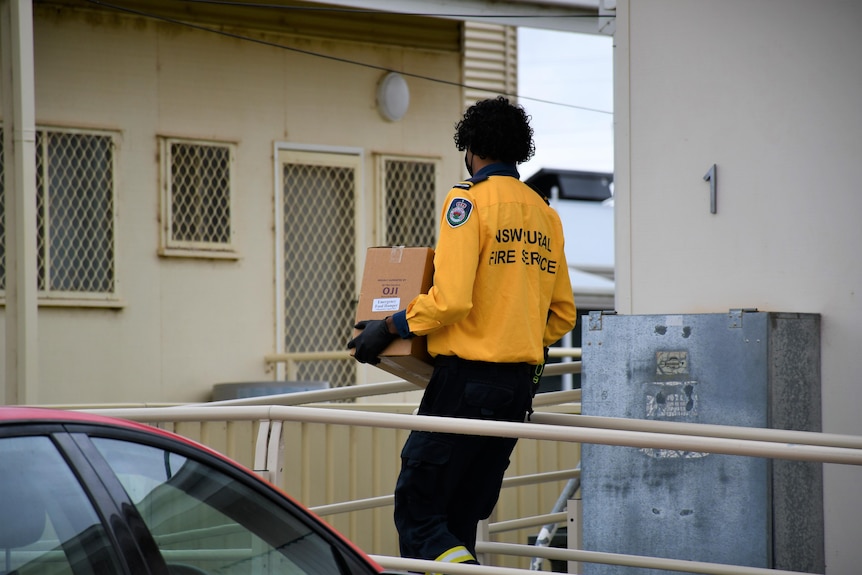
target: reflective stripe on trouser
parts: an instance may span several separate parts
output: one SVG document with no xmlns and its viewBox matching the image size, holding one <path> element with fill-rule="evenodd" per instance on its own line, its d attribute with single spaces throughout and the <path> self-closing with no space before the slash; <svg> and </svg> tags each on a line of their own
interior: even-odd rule
<svg viewBox="0 0 862 575">
<path fill-rule="evenodd" d="M 434 561 L 450 563 L 478 563 L 471 553 L 463 546 L 457 546 L 448 550 L 435 559 Z M 428 573 L 425 575 L 442 575 L 438 573 Z"/>
</svg>

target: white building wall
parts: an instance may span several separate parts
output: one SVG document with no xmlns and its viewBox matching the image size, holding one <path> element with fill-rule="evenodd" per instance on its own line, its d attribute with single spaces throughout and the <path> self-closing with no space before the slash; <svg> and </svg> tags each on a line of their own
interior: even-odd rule
<svg viewBox="0 0 862 575">
<path fill-rule="evenodd" d="M 862 332 L 862 265 L 857 254 L 862 243 L 862 196 L 859 192 L 859 165 L 862 154 L 862 36 L 858 34 L 862 4 L 850 1 L 793 1 L 625 0 L 618 2 L 615 39 L 617 310 L 627 314 L 724 312 L 731 308 L 751 307 L 763 311 L 822 313 L 822 387 L 824 432 L 862 435 L 862 392 L 857 371 Z M 827 574 L 856 574 L 862 561 L 859 533 L 862 529 L 862 468 L 828 465 L 824 467 Z M 713 163 L 718 169 L 717 214 L 710 213 L 709 186 L 702 178 Z"/>
<path fill-rule="evenodd" d="M 374 194 L 374 154 L 403 154 L 441 160 L 438 197 L 463 176 L 461 157 L 452 144 L 453 123 L 462 115 L 460 87 L 407 77 L 412 97 L 407 115 L 399 122 L 387 122 L 376 111 L 376 85 L 385 72 L 163 23 L 105 13 L 43 9 L 34 17 L 37 125 L 108 130 L 117 132 L 117 275 L 121 309 L 39 307 L 39 404 L 207 401 L 214 383 L 273 380 L 263 356 L 276 350 L 275 266 L 274 147 L 277 142 L 360 148 L 365 154 L 363 194 Z M 159 135 L 236 143 L 233 227 L 239 260 L 159 257 Z M 268 34 L 264 40 L 349 60 L 458 81 L 461 70 L 459 50 L 423 49 Z M 369 200 L 364 218 L 367 244 L 374 242 L 374 202 Z M 5 348 L 5 329 L 0 329 L 0 355 Z"/>
</svg>

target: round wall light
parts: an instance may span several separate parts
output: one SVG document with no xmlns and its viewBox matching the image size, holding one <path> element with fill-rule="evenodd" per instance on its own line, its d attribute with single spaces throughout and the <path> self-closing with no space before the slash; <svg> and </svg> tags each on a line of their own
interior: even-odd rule
<svg viewBox="0 0 862 575">
<path fill-rule="evenodd" d="M 392 121 L 399 121 L 406 113 L 409 106 L 410 95 L 408 86 L 406 80 L 399 74 L 395 72 L 389 72 L 382 77 L 378 84 L 377 91 L 377 105 L 379 113 L 387 120 Z"/>
</svg>

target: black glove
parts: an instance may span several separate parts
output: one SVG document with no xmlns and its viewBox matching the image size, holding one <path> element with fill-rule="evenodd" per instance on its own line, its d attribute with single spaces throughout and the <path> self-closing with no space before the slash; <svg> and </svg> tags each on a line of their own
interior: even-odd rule
<svg viewBox="0 0 862 575">
<path fill-rule="evenodd" d="M 398 336 L 389 332 L 385 320 L 364 320 L 355 324 L 355 328 L 363 331 L 348 342 L 347 347 L 349 350 L 355 348 L 354 358 L 361 363 L 369 363 L 376 366 L 380 361 L 379 355 Z"/>
</svg>

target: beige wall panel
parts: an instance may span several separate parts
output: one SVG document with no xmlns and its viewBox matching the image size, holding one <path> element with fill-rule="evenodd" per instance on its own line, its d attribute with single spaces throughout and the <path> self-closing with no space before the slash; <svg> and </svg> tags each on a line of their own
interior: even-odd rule
<svg viewBox="0 0 862 575">
<path fill-rule="evenodd" d="M 226 450 L 224 453 L 241 464 L 250 469 L 254 469 L 254 448 L 257 437 L 257 427 L 256 422 L 230 421 L 227 425 Z"/>
<path fill-rule="evenodd" d="M 622 314 L 725 312 L 731 308 L 752 307 L 764 311 L 822 313 L 822 391 L 824 431 L 862 435 L 857 360 L 862 333 L 862 270 L 857 253 L 862 241 L 862 196 L 858 192 L 858 166 L 862 151 L 862 76 L 858 73 L 862 47 L 856 24 L 862 20 L 862 5 L 851 2 L 764 2 L 641 1 L 620 3 L 617 22 L 617 78 L 630 86 L 618 101 L 621 145 L 617 148 L 619 225 L 627 269 L 617 275 Z M 858 496 L 862 470 L 856 466 L 824 466 L 827 573 L 854 573 L 862 559 L 858 536 L 862 522 L 862 500 Z M 717 214 L 710 214 L 708 184 L 701 179 L 714 162 L 718 167 Z"/>
<path fill-rule="evenodd" d="M 282 429 L 282 439 L 284 443 L 284 453 L 285 463 L 282 473 L 282 481 L 280 486 L 293 496 L 300 500 L 303 496 L 301 490 L 303 483 L 303 478 L 302 465 L 297 463 L 302 461 L 303 447 L 303 424 L 297 423 L 284 422 Z"/>
<path fill-rule="evenodd" d="M 234 167 L 234 237 L 240 260 L 232 261 L 165 258 L 160 263 L 162 270 L 161 305 L 164 326 L 161 335 L 162 381 L 176 383 L 178 388 L 171 398 L 182 402 L 194 388 L 196 400 L 207 400 L 213 383 L 272 379 L 265 370 L 261 351 L 273 349 L 275 322 L 273 211 L 272 141 L 280 136 L 279 126 L 284 113 L 283 93 L 278 71 L 281 60 L 280 51 L 203 32 L 185 30 L 177 33 L 174 26 L 159 25 L 158 49 L 160 101 L 157 134 L 237 142 L 237 155 Z"/>
<path fill-rule="evenodd" d="M 284 140 L 297 143 L 331 145 L 335 135 L 341 145 L 362 148 L 373 152 L 426 155 L 452 153 L 451 134 L 460 112 L 456 98 L 460 88 L 420 78 L 405 77 L 410 90 L 410 106 L 404 118 L 398 122 L 385 121 L 378 113 L 376 107 L 377 84 L 386 72 L 333 61 L 286 53 L 284 65 L 285 96 L 287 105 Z M 412 52 L 368 46 L 333 45 L 329 43 L 316 44 L 300 42 L 302 49 L 326 52 L 340 58 L 376 63 L 381 66 L 394 69 L 416 70 L 424 77 L 456 81 L 458 54 Z"/>
<path fill-rule="evenodd" d="M 352 499 L 356 496 L 353 488 L 354 478 L 360 470 L 358 466 L 354 465 L 356 458 L 352 449 L 351 428 L 347 426 L 329 425 L 326 431 L 326 441 L 327 445 L 325 453 L 327 471 L 325 477 L 327 489 L 326 499 L 332 501 L 335 493 L 346 494 L 347 499 Z M 347 515 L 342 514 L 331 518 L 331 522 L 339 531 L 348 531 L 351 527 L 351 518 Z"/>
<path fill-rule="evenodd" d="M 401 466 L 400 455 L 403 446 L 410 432 L 403 430 L 375 430 L 374 439 L 375 448 L 372 456 L 375 491 L 377 495 L 393 494 Z M 381 549 L 381 553 L 400 555 L 396 530 L 394 524 L 392 506 L 379 508 L 374 511 L 374 548 Z M 397 409 L 396 413 L 411 413 L 417 405 L 407 405 L 408 409 Z"/>
<path fill-rule="evenodd" d="M 334 501 L 330 498 L 333 493 L 330 484 L 331 478 L 328 472 L 327 463 L 329 455 L 326 438 L 328 424 L 313 424 L 309 423 L 303 425 L 303 440 L 301 461 L 303 485 L 300 492 L 304 503 L 309 506 L 321 505 Z M 347 494 L 343 494 L 346 499 Z"/>
<path fill-rule="evenodd" d="M 128 305 L 123 311 L 40 308 L 39 318 L 40 372 L 41 386 L 40 401 L 47 403 L 116 402 L 157 400 L 160 396 L 158 341 L 160 323 L 157 311 L 159 274 L 153 246 L 158 200 L 155 184 L 156 166 L 151 139 L 141 137 L 137 126 L 152 126 L 155 122 L 156 83 L 154 51 L 147 41 L 128 42 L 128 37 L 153 39 L 146 30 L 138 30 L 126 20 L 98 19 L 100 33 L 81 20 L 42 19 L 38 10 L 33 33 L 35 34 L 37 123 L 41 125 L 117 130 L 118 136 L 116 187 L 117 193 L 117 270 L 119 295 Z"/>
<path fill-rule="evenodd" d="M 375 493 L 374 484 L 375 465 L 373 459 L 367 457 L 366 446 L 371 445 L 374 440 L 374 432 L 373 428 L 353 427 L 350 431 L 349 457 L 350 461 L 349 474 L 347 478 L 350 483 L 350 498 L 356 498 L 356 493 Z M 361 549 L 373 548 L 377 534 L 372 527 L 375 513 L 373 509 L 349 514 L 348 529 L 358 536 L 353 540 Z"/>
<path fill-rule="evenodd" d="M 137 123 L 151 125 L 157 111 L 158 94 L 155 28 L 151 25 L 141 25 L 140 21 L 105 13 L 89 13 L 86 18 L 77 12 L 36 7 L 34 15 L 34 38 L 37 123 L 59 123 L 76 127 L 120 128 Z"/>
<path fill-rule="evenodd" d="M 275 350 L 275 287 L 273 146 L 277 143 L 358 148 L 365 152 L 364 180 L 366 244 L 375 244 L 373 155 L 377 152 L 441 158 L 438 199 L 462 176 L 463 166 L 451 140 L 454 125 L 461 113 L 460 87 L 408 76 L 412 103 L 402 122 L 387 122 L 376 111 L 376 86 L 384 71 L 154 22 L 119 15 L 39 8 L 35 24 L 37 123 L 41 126 L 59 126 L 117 131 L 117 292 L 125 307 L 117 310 L 40 308 L 40 385 L 45 404 L 207 401 L 214 383 L 271 380 L 275 372 L 267 369 L 262 356 Z M 158 257 L 160 214 L 158 136 L 182 137 L 235 143 L 233 229 L 238 260 L 214 260 Z M 270 35 L 265 40 L 306 50 L 456 82 L 461 74 L 459 53 Z"/>
</svg>

